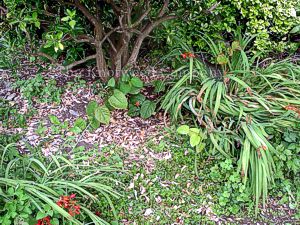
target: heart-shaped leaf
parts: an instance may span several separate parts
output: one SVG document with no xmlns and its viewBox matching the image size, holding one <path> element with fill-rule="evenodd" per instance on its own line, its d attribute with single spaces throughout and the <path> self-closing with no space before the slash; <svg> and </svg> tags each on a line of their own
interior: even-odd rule
<svg viewBox="0 0 300 225">
<path fill-rule="evenodd" d="M 199 135 L 197 134 L 192 133 L 190 136 L 190 145 L 193 147 L 197 146 L 200 142 L 201 139 Z"/>
<path fill-rule="evenodd" d="M 95 114 L 95 118 L 101 123 L 108 125 L 110 120 L 110 113 L 109 109 L 105 106 L 101 106 L 97 108 L 96 107 Z"/>
<path fill-rule="evenodd" d="M 88 106 L 87 104 L 86 112 L 88 116 L 93 117 L 94 115 L 94 113 L 96 109 L 98 106 L 97 102 L 96 101 L 92 101 L 90 102 L 89 102 Z"/>
<path fill-rule="evenodd" d="M 183 125 L 179 127 L 178 126 L 177 133 L 185 135 L 188 134 L 190 129 L 188 125 Z"/>
<path fill-rule="evenodd" d="M 128 102 L 126 97 L 124 93 L 117 89 L 115 89 L 114 92 L 113 96 L 111 96 L 108 100 L 109 103 L 113 108 L 118 109 L 126 109 L 128 106 Z"/>
<path fill-rule="evenodd" d="M 156 107 L 156 104 L 153 102 L 149 100 L 145 100 L 147 101 L 144 101 L 141 107 L 140 113 L 142 118 L 145 119 L 146 119 L 152 116 L 155 111 Z"/>
<path fill-rule="evenodd" d="M 138 88 L 142 88 L 143 86 L 143 82 L 140 78 L 136 77 L 132 77 L 130 81 L 133 86 Z"/>
</svg>

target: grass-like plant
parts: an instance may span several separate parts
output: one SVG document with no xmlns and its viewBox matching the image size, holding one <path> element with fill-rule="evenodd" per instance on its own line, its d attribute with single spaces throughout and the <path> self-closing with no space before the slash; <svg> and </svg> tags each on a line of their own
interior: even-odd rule
<svg viewBox="0 0 300 225">
<path fill-rule="evenodd" d="M 207 66 L 199 60 L 190 57 L 188 65 L 180 67 L 174 74 L 181 73 L 181 79 L 172 85 L 160 105 L 165 112 L 170 114 L 173 121 L 183 120 L 187 120 L 186 114 L 192 114 L 194 120 L 208 131 L 208 141 L 206 150 L 212 151 L 217 150 L 226 157 L 236 159 L 245 184 L 251 187 L 256 198 L 256 212 L 261 198 L 264 206 L 266 201 L 269 186 L 274 180 L 273 176 L 276 169 L 273 159 L 276 150 L 272 144 L 272 140 L 265 129 L 271 127 L 280 132 L 287 127 L 300 131 L 299 121 L 300 111 L 300 67 L 287 59 L 282 61 L 260 60 L 259 54 L 251 55 L 247 50 L 247 46 L 253 38 L 244 38 L 240 36 L 224 52 L 224 47 L 215 43 L 208 37 L 203 38 L 211 48 L 212 56 L 216 63 L 216 67 L 212 68 Z M 187 47 L 184 51 L 192 52 Z"/>
<path fill-rule="evenodd" d="M 118 168 L 87 163 L 87 157 L 81 156 L 75 156 L 72 160 L 60 155 L 47 158 L 35 157 L 34 155 L 20 154 L 16 151 L 13 143 L 6 146 L 0 146 L 0 175 L 1 205 L 8 205 L 12 199 L 8 193 L 13 191 L 17 192 L 20 188 L 25 197 L 21 197 L 19 204 L 23 204 L 24 200 L 28 200 L 34 210 L 26 210 L 22 207 L 23 212 L 19 216 L 24 218 L 32 217 L 37 220 L 42 217 L 38 215 L 55 217 L 59 224 L 65 224 L 64 220 L 74 224 L 109 224 L 94 213 L 96 209 L 92 207 L 100 201 L 100 197 L 104 197 L 110 206 L 116 218 L 117 216 L 111 201 L 112 197 L 118 198 L 120 195 L 109 184 L 118 182 L 110 178 L 109 173 L 118 172 Z M 62 197 L 70 194 L 76 195 L 76 203 L 80 209 L 80 215 L 75 216 L 57 203 Z M 17 215 L 14 215 L 9 218 L 2 212 L 0 215 L 3 224 L 7 224 L 7 221 L 16 219 Z"/>
</svg>

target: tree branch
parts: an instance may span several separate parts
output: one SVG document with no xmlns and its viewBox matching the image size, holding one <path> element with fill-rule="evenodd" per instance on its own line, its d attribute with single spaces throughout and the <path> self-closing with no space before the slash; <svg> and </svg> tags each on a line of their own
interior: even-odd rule
<svg viewBox="0 0 300 225">
<path fill-rule="evenodd" d="M 111 5 L 114 12 L 115 12 L 116 16 L 119 16 L 121 12 L 121 8 L 116 5 L 113 0 L 104 0 L 105 2 Z"/>
<path fill-rule="evenodd" d="M 158 17 L 162 17 L 165 13 L 165 12 L 167 9 L 169 4 L 169 0 L 165 0 L 163 5 L 158 15 Z"/>
<path fill-rule="evenodd" d="M 133 28 L 139 25 L 149 13 L 151 11 L 151 7 L 147 7 L 146 11 L 138 18 L 136 22 L 135 22 L 130 26 Z"/>
<path fill-rule="evenodd" d="M 87 62 L 88 61 L 94 59 L 96 59 L 96 54 L 89 56 L 78 61 L 76 61 L 68 65 L 63 67 L 64 69 L 68 70 L 73 68 L 74 67 Z"/>
<path fill-rule="evenodd" d="M 146 37 L 150 34 L 152 30 L 160 24 L 168 20 L 176 19 L 178 17 L 174 15 L 167 15 L 169 16 L 164 16 L 158 19 L 152 23 L 150 23 L 143 29 L 141 34 L 138 36 L 136 40 L 131 54 L 128 60 L 127 64 L 131 65 L 135 63 L 138 56 L 139 51 L 141 47 L 142 43 Z"/>
<path fill-rule="evenodd" d="M 80 60 L 74 62 L 66 66 L 63 66 L 57 62 L 58 61 L 51 56 L 43 52 L 38 52 L 33 54 L 34 56 L 38 56 L 47 58 L 52 64 L 57 66 L 62 69 L 68 70 L 73 68 L 74 67 L 84 63 L 90 60 L 95 59 L 96 59 L 96 54 L 92 55 Z"/>
</svg>

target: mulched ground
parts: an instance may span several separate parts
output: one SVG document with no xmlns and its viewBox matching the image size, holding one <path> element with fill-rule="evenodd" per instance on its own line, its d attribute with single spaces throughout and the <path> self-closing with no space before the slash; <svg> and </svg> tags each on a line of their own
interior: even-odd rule
<svg viewBox="0 0 300 225">
<path fill-rule="evenodd" d="M 24 129 L 16 129 L 2 130 L 2 132 L 11 133 L 25 132 L 23 141 L 26 141 L 33 146 L 37 146 L 42 140 L 35 132 L 40 122 L 49 128 L 51 125 L 48 118 L 49 115 L 55 115 L 62 121 L 68 121 L 71 126 L 77 118 L 81 117 L 86 119 L 86 115 L 85 108 L 90 101 L 94 100 L 101 104 L 103 103 L 103 99 L 93 93 L 92 85 L 96 78 L 94 70 L 90 68 L 86 69 L 79 69 L 67 72 L 63 72 L 56 69 L 41 70 L 45 65 L 36 66 L 28 62 L 23 62 L 21 69 L 17 75 L 23 79 L 28 79 L 40 72 L 46 79 L 56 79 L 59 86 L 64 87 L 69 81 L 73 81 L 76 77 L 87 81 L 85 87 L 79 87 L 74 92 L 71 88 L 65 89 L 61 99 L 61 104 L 41 103 L 34 103 L 34 108 L 38 111 L 27 122 L 28 127 Z M 85 131 L 80 138 L 80 145 L 88 146 L 97 144 L 101 147 L 111 144 L 115 144 L 121 147 L 133 150 L 141 146 L 149 139 L 160 140 L 163 136 L 163 132 L 164 122 L 162 114 L 158 113 L 154 116 L 146 120 L 144 120 L 138 117 L 132 118 L 128 116 L 126 111 L 120 111 L 116 110 L 112 112 L 110 124 L 106 126 L 102 126 L 93 132 Z M 13 79 L 8 71 L 0 71 L 2 76 L 0 97 L 9 100 L 18 105 L 20 109 L 20 113 L 25 113 L 29 112 L 29 105 L 27 100 L 23 99 L 20 93 L 12 88 Z M 56 152 L 63 141 L 57 134 L 57 139 L 47 145 L 47 148 L 43 148 L 43 152 L 47 155 Z M 154 70 L 149 71 L 154 73 L 151 79 L 158 79 L 158 72 Z M 148 82 L 150 77 L 146 75 L 140 77 L 144 80 Z M 159 77 L 162 79 L 165 77 Z"/>
</svg>

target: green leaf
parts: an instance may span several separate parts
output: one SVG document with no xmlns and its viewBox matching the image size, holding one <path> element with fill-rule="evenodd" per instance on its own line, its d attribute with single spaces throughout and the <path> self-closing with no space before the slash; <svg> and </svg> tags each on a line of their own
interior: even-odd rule
<svg viewBox="0 0 300 225">
<path fill-rule="evenodd" d="M 105 106 L 102 106 L 98 107 L 95 111 L 95 117 L 99 122 L 104 124 L 107 125 L 109 124 L 110 118 L 110 113 L 109 109 Z"/>
<path fill-rule="evenodd" d="M 115 83 L 116 83 L 114 78 L 113 77 L 108 81 L 107 86 L 109 87 L 113 87 L 111 88 L 115 87 Z"/>
<path fill-rule="evenodd" d="M 91 117 L 91 122 L 90 123 L 92 128 L 95 129 L 99 128 L 100 127 L 100 123 L 97 119 L 93 117 L 92 119 Z"/>
<path fill-rule="evenodd" d="M 37 214 L 36 219 L 38 220 L 43 218 L 47 216 L 48 215 L 43 212 L 39 211 Z"/>
<path fill-rule="evenodd" d="M 190 129 L 188 125 L 181 125 L 179 128 L 178 126 L 177 133 L 184 135 L 188 134 Z"/>
<path fill-rule="evenodd" d="M 194 133 L 195 134 L 199 134 L 200 132 L 201 131 L 197 128 L 190 128 L 190 134 Z"/>
<path fill-rule="evenodd" d="M 133 86 L 138 88 L 142 88 L 143 86 L 143 82 L 140 78 L 136 77 L 132 77 L 130 81 Z"/>
<path fill-rule="evenodd" d="M 69 24 L 72 28 L 73 30 L 76 24 L 76 21 L 75 20 L 71 20 L 69 23 Z"/>
<path fill-rule="evenodd" d="M 300 25 L 296 26 L 288 33 L 294 34 L 297 33 L 300 33 Z"/>
<path fill-rule="evenodd" d="M 126 97 L 124 93 L 117 89 L 115 89 L 114 92 L 113 96 L 111 96 L 108 100 L 109 103 L 113 108 L 118 109 L 126 109 L 128 106 L 128 102 Z"/>
<path fill-rule="evenodd" d="M 190 145 L 193 147 L 197 146 L 200 142 L 201 139 L 199 135 L 194 133 L 193 132 L 190 136 Z"/>
<path fill-rule="evenodd" d="M 125 82 L 121 82 L 120 85 L 120 89 L 125 95 L 129 93 L 130 92 L 132 87 L 131 86 L 129 83 Z"/>
<path fill-rule="evenodd" d="M 74 126 L 77 127 L 78 127 L 82 130 L 84 130 L 86 127 L 86 122 L 83 118 L 79 118 L 74 122 Z"/>
<path fill-rule="evenodd" d="M 219 54 L 217 57 L 217 63 L 221 65 L 224 65 L 228 63 L 228 58 L 223 54 Z"/>
<path fill-rule="evenodd" d="M 59 120 L 56 116 L 52 115 L 49 115 L 50 122 L 55 125 L 60 125 L 60 121 Z"/>
<path fill-rule="evenodd" d="M 149 100 L 145 100 L 147 101 L 144 101 L 141 107 L 140 113 L 142 118 L 145 119 L 146 119 L 152 116 L 155 111 L 156 107 L 156 103 L 153 102 Z"/>
<path fill-rule="evenodd" d="M 153 83 L 154 89 L 155 87 L 154 92 L 157 93 L 164 91 L 166 87 L 165 88 L 165 84 L 164 81 L 159 80 L 155 80 Z"/>
<path fill-rule="evenodd" d="M 128 116 L 132 117 L 139 116 L 140 113 L 140 109 L 134 105 L 130 104 L 129 107 L 128 114 L 127 112 Z"/>
<path fill-rule="evenodd" d="M 232 49 L 233 51 L 237 50 L 241 50 L 241 47 L 239 41 L 233 41 L 232 44 Z"/>
<path fill-rule="evenodd" d="M 67 15 L 66 17 L 64 17 L 60 20 L 64 22 L 65 22 L 69 20 L 69 17 Z"/>
<path fill-rule="evenodd" d="M 91 101 L 87 106 L 86 111 L 87 115 L 91 117 L 94 117 L 94 113 L 96 109 L 98 106 L 97 102 L 95 101 Z"/>
<path fill-rule="evenodd" d="M 134 105 L 135 105 L 138 101 L 140 105 L 144 102 L 146 98 L 145 96 L 141 94 L 136 94 L 138 95 L 134 95 L 130 97 L 129 102 Z"/>
</svg>

